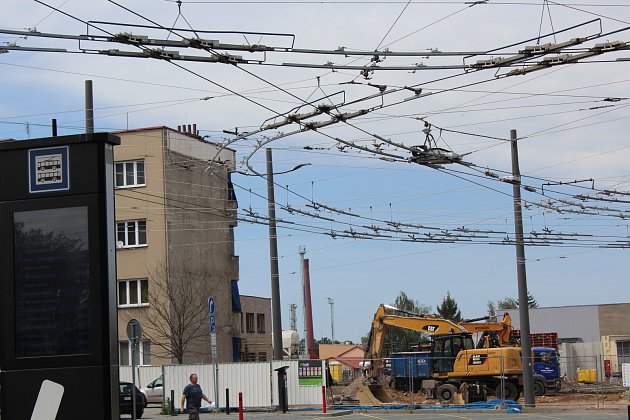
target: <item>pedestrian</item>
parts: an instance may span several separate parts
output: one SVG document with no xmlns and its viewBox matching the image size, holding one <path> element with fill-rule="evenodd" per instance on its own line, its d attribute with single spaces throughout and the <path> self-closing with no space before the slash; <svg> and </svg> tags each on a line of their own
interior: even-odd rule
<svg viewBox="0 0 630 420">
<path fill-rule="evenodd" d="M 189 414 L 189 420 L 199 420 L 199 410 L 201 406 L 201 401 L 202 399 L 206 401 L 210 404 L 213 402 L 204 394 L 198 382 L 198 376 L 194 373 L 190 375 L 190 384 L 186 385 L 183 391 L 183 394 L 181 398 L 181 410 L 183 413 L 186 408 Z"/>
</svg>

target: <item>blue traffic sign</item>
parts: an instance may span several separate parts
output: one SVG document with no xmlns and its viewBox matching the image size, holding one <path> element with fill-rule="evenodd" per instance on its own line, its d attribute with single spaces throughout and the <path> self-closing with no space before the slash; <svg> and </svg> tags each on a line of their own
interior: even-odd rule
<svg viewBox="0 0 630 420">
<path fill-rule="evenodd" d="M 216 316 L 212 315 L 210 317 L 210 332 L 213 333 L 215 332 L 215 317 Z"/>
<path fill-rule="evenodd" d="M 211 297 L 209 297 L 208 300 L 208 304 L 210 315 L 214 315 L 215 311 L 215 306 L 214 299 Z"/>
</svg>

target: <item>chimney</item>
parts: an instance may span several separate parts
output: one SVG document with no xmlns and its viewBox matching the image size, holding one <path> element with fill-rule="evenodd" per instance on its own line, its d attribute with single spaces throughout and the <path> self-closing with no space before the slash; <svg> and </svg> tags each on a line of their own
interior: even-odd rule
<svg viewBox="0 0 630 420">
<path fill-rule="evenodd" d="M 303 265 L 304 273 L 304 286 L 305 320 L 307 335 L 305 338 L 305 342 L 309 359 L 317 359 L 317 354 L 314 342 L 313 319 L 312 314 L 311 293 L 310 284 L 309 261 L 308 259 L 304 259 Z"/>
</svg>

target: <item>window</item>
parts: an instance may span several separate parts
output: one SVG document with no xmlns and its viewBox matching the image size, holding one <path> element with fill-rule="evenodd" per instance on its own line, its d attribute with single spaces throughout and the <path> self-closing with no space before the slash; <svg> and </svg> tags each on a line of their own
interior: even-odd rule
<svg viewBox="0 0 630 420">
<path fill-rule="evenodd" d="M 118 282 L 118 307 L 125 307 L 144 306 L 148 305 L 148 279 L 135 279 L 133 280 L 124 280 Z"/>
<path fill-rule="evenodd" d="M 265 333 L 265 314 L 258 314 L 256 315 L 257 319 L 257 332 L 260 333 Z"/>
<path fill-rule="evenodd" d="M 117 222 L 117 248 L 129 248 L 147 246 L 146 220 L 132 220 L 130 221 L 125 221 Z"/>
<path fill-rule="evenodd" d="M 259 362 L 263 362 L 267 361 L 267 353 L 265 352 L 258 352 L 258 360 Z"/>
<path fill-rule="evenodd" d="M 150 365 L 151 363 L 150 341 L 141 341 L 138 347 L 135 360 L 135 365 Z M 132 358 L 131 347 L 132 347 L 129 341 L 120 341 L 119 344 L 119 365 L 131 365 Z"/>
<path fill-rule="evenodd" d="M 115 164 L 115 186 L 118 188 L 125 188 L 130 187 L 145 186 L 145 170 L 144 159 L 135 161 L 119 162 Z"/>
<path fill-rule="evenodd" d="M 247 333 L 254 333 L 255 331 L 254 318 L 254 313 L 246 313 L 246 329 Z"/>
</svg>

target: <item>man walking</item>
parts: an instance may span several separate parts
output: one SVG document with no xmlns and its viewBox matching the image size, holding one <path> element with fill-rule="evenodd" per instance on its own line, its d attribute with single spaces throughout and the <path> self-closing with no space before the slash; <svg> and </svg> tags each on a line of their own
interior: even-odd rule
<svg viewBox="0 0 630 420">
<path fill-rule="evenodd" d="M 190 384 L 186 385 L 183 391 L 183 394 L 181 398 L 181 412 L 184 412 L 184 409 L 187 409 L 189 414 L 189 420 L 199 420 L 199 410 L 201 406 L 201 400 L 204 400 L 211 404 L 211 402 L 203 392 L 199 384 L 197 375 L 193 373 L 190 376 Z"/>
</svg>

